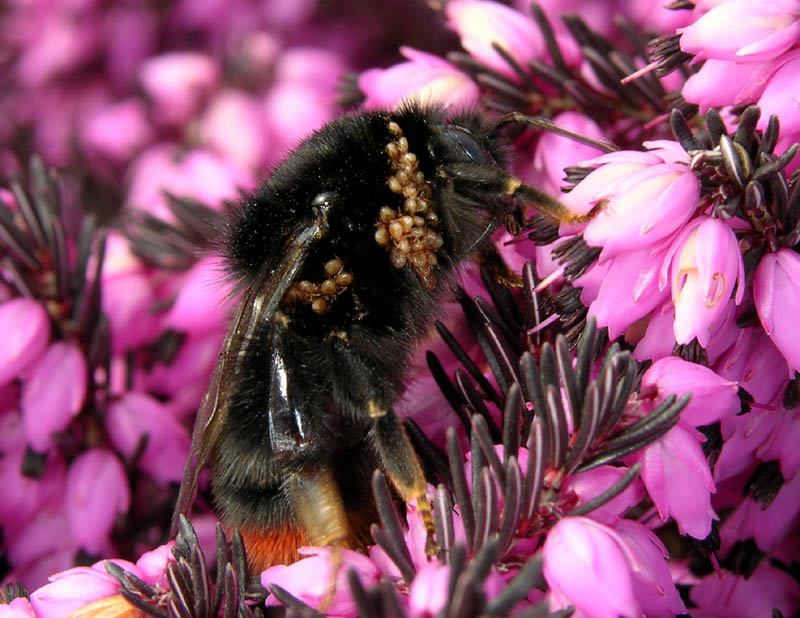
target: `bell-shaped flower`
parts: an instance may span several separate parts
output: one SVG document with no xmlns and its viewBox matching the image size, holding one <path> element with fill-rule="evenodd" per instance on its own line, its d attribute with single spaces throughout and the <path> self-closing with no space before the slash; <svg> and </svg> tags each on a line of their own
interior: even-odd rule
<svg viewBox="0 0 800 618">
<path fill-rule="evenodd" d="M 595 217 L 585 226 L 584 239 L 590 246 L 602 247 L 601 261 L 609 259 L 619 253 L 652 245 L 672 235 L 687 222 L 697 207 L 700 191 L 699 180 L 686 165 L 675 163 L 658 163 L 644 167 L 626 176 L 612 187 L 599 195 L 606 200 Z"/>
<path fill-rule="evenodd" d="M 191 333 L 195 335 L 207 333 L 218 329 L 223 326 L 232 306 L 232 300 L 230 294 L 230 286 L 224 277 L 225 269 L 219 257 L 201 257 L 185 275 L 175 300 L 164 318 L 163 326 L 180 332 Z"/>
<path fill-rule="evenodd" d="M 648 493 L 654 502 L 660 516 L 664 520 L 671 517 L 677 522 L 680 534 L 686 534 L 702 540 L 710 533 L 712 520 L 718 519 L 711 505 L 710 494 L 716 491 L 710 470 L 700 444 L 704 436 L 698 432 L 676 425 L 663 436 L 635 454 L 635 458 L 643 464 L 641 475 Z"/>
<path fill-rule="evenodd" d="M 111 163 L 115 165 L 124 165 L 153 139 L 153 131 L 148 120 L 145 105 L 138 99 L 130 98 L 107 106 L 89 115 L 85 120 L 80 136 L 81 145 L 88 157 L 99 165 Z"/>
<path fill-rule="evenodd" d="M 0 304 L 0 326 L 4 335 L 0 340 L 0 384 L 4 384 L 16 378 L 36 359 L 40 357 L 47 345 L 51 334 L 50 319 L 45 309 L 36 301 L 26 298 L 15 298 Z"/>
<path fill-rule="evenodd" d="M 751 0 L 726 0 L 718 4 L 691 25 L 679 30 L 681 34 L 680 44 L 683 51 L 694 55 L 699 59 L 711 58 L 743 62 L 753 62 L 774 58 L 792 47 L 800 37 L 800 11 L 795 0 L 776 0 L 768 2 L 759 2 Z"/>
<path fill-rule="evenodd" d="M 721 431 L 724 442 L 714 469 L 714 481 L 719 483 L 737 476 L 748 470 L 754 469 L 762 460 L 760 455 L 762 446 L 768 441 L 778 425 L 779 415 L 783 415 L 783 411 L 762 410 L 754 409 L 748 414 L 727 418 L 722 421 Z"/>
<path fill-rule="evenodd" d="M 780 119 L 781 134 L 790 134 L 800 130 L 800 116 L 796 103 L 800 94 L 796 77 L 800 68 L 800 51 L 794 50 L 785 56 L 789 58 L 770 76 L 760 96 L 756 102 L 761 109 L 762 113 L 757 126 L 760 130 L 765 130 L 770 116 L 777 115 Z M 776 154 L 782 151 L 776 150 Z"/>
<path fill-rule="evenodd" d="M 61 455 L 54 449 L 48 453 L 45 469 L 40 478 L 30 478 L 22 473 L 25 454 L 23 441 L 15 449 L 5 452 L 0 461 L 0 486 L 4 487 L 5 496 L 0 502 L 0 525 L 4 530 L 4 539 L 7 544 L 40 512 L 51 511 L 60 507 L 64 492 L 66 469 Z"/>
<path fill-rule="evenodd" d="M 582 286 L 581 302 L 589 306 L 589 316 L 596 318 L 598 327 L 607 326 L 612 340 L 620 336 L 634 323 L 660 306 L 668 296 L 669 292 L 659 287 L 659 274 L 668 247 L 663 243 L 655 246 L 648 246 L 617 254 L 608 260 L 595 265 L 575 281 L 575 286 Z M 586 279 L 594 279 L 596 286 L 585 286 Z M 596 287 L 596 295 L 592 298 L 587 297 L 592 287 Z"/>
<path fill-rule="evenodd" d="M 571 474 L 568 479 L 567 491 L 573 492 L 578 496 L 580 504 L 590 501 L 609 489 L 616 483 L 620 481 L 628 471 L 626 467 L 603 465 L 586 471 Z M 639 503 L 644 497 L 644 487 L 638 477 L 619 494 L 599 507 L 591 511 L 591 519 L 607 525 L 613 525 L 618 522 L 629 508 Z"/>
<path fill-rule="evenodd" d="M 684 228 L 673 243 L 664 262 L 661 277 L 662 285 L 666 285 L 668 267 L 672 298 L 676 312 L 674 325 L 675 337 L 678 344 L 686 344 L 696 337 L 701 346 L 707 346 L 717 321 L 724 315 L 735 285 L 737 289 L 735 299 L 736 305 L 741 302 L 744 292 L 744 264 L 736 237 L 731 227 L 719 219 L 710 217 L 699 217 Z"/>
<path fill-rule="evenodd" d="M 800 304 L 800 256 L 793 249 L 782 249 L 777 252 L 765 255 L 758 264 L 753 279 L 753 296 L 757 312 L 764 330 L 794 371 L 800 371 L 800 327 L 795 310 Z"/>
<path fill-rule="evenodd" d="M 768 78 L 776 70 L 773 62 L 736 63 L 724 60 L 707 59 L 699 70 L 688 78 L 681 89 L 682 96 L 689 102 L 698 104 L 702 115 L 710 107 L 720 107 L 733 104 L 755 102 L 764 90 Z"/>
<path fill-rule="evenodd" d="M 564 169 L 602 154 L 597 149 L 590 145 L 577 142 L 553 131 L 544 131 L 536 143 L 534 155 L 529 165 L 526 165 L 527 156 L 520 162 L 519 177 L 559 198 L 564 196 L 559 194 L 564 178 Z M 604 138 L 603 131 L 595 121 L 580 112 L 569 111 L 556 115 L 552 120 L 558 127 L 589 137 Z"/>
<path fill-rule="evenodd" d="M 753 539 L 760 550 L 769 553 L 776 549 L 793 535 L 800 515 L 800 473 L 785 480 L 772 501 L 767 505 L 754 501 L 750 496 L 742 501 L 725 521 L 721 528 L 721 534 L 723 542 L 722 552 L 728 551 L 736 541 Z"/>
<path fill-rule="evenodd" d="M 243 169 L 259 170 L 266 160 L 268 136 L 264 117 L 259 102 L 252 96 L 240 90 L 222 90 L 215 95 L 202 117 L 199 130 L 204 142 L 227 161 L 234 162 Z"/>
<path fill-rule="evenodd" d="M 105 420 L 107 431 L 114 447 L 126 457 L 132 456 L 142 440 L 146 438 L 146 445 L 138 463 L 139 467 L 163 484 L 181 481 L 183 468 L 189 452 L 190 438 L 188 430 L 170 414 L 166 406 L 146 394 L 135 392 L 128 392 L 109 406 Z"/>
<path fill-rule="evenodd" d="M 549 57 L 544 39 L 539 28 L 531 17 L 501 4 L 482 0 L 457 0 L 446 4 L 445 11 L 449 26 L 458 33 L 462 46 L 477 60 L 502 75 L 514 80 L 519 80 L 518 76 L 512 68 L 493 47 L 495 43 L 507 52 L 523 67 L 530 60 L 543 60 Z M 576 66 L 580 58 L 580 54 L 574 40 L 567 36 L 555 34 L 565 60 L 569 66 Z"/>
<path fill-rule="evenodd" d="M 109 536 L 118 514 L 127 512 L 130 504 L 130 490 L 125 470 L 117 456 L 108 450 L 100 449 L 92 449 L 82 453 L 71 463 L 67 476 L 65 500 L 66 510 L 74 543 L 89 553 L 97 555 L 108 552 L 110 548 Z"/>
<path fill-rule="evenodd" d="M 442 58 L 408 47 L 401 47 L 400 52 L 408 60 L 384 69 L 375 68 L 367 70 L 360 75 L 358 83 L 360 89 L 366 96 L 364 107 L 391 108 L 411 99 L 423 104 L 439 103 L 451 107 L 465 107 L 476 103 L 480 95 L 478 86 L 470 77 Z"/>
<path fill-rule="evenodd" d="M 571 605 L 588 616 L 599 618 L 637 617 L 641 615 L 641 610 L 634 596 L 628 553 L 623 540 L 614 530 L 589 518 L 581 517 L 564 517 L 548 533 L 543 548 L 543 575 L 550 588 L 551 608 L 555 609 Z"/>
<path fill-rule="evenodd" d="M 713 367 L 717 374 L 731 381 L 735 381 L 739 387 L 745 389 L 759 405 L 766 406 L 772 405 L 782 397 L 789 378 L 785 359 L 773 342 L 761 328 L 738 328 L 735 343 L 719 357 Z"/>
<path fill-rule="evenodd" d="M 674 331 L 674 307 L 670 299 L 654 310 L 649 317 L 644 334 L 637 342 L 633 355 L 635 359 L 641 362 L 648 360 L 653 360 L 671 355 L 675 344 Z"/>
<path fill-rule="evenodd" d="M 652 618 L 670 618 L 679 614 L 685 614 L 687 610 L 673 581 L 667 562 L 669 554 L 665 546 L 655 533 L 637 521 L 622 519 L 613 528 L 623 538 L 633 558 L 631 569 L 634 585 L 634 594 L 642 609 L 645 616 Z"/>
<path fill-rule="evenodd" d="M 370 559 L 359 553 L 345 549 L 334 550 L 330 547 L 309 547 L 298 550 L 300 554 L 308 556 L 288 566 L 280 565 L 271 567 L 261 573 L 261 584 L 267 588 L 271 584 L 277 585 L 316 609 L 321 609 L 324 602 L 330 601 L 325 609 L 326 614 L 345 617 L 354 617 L 358 613 L 347 582 L 347 575 L 350 570 L 354 570 L 364 586 L 369 587 L 377 583 L 380 577 L 380 572 Z M 341 561 L 336 572 L 332 555 L 333 551 L 341 551 Z M 273 595 L 267 598 L 266 606 L 276 606 L 281 604 Z"/>
<path fill-rule="evenodd" d="M 31 593 L 31 603 L 36 613 L 37 618 L 62 618 L 69 615 L 76 616 L 107 615 L 125 615 L 116 613 L 82 613 L 81 610 L 92 603 L 104 599 L 118 599 L 123 602 L 109 606 L 124 610 L 133 608 L 118 595 L 120 584 L 118 580 L 107 573 L 102 561 L 90 567 L 77 567 L 52 575 L 49 583 Z M 140 573 L 135 565 L 124 561 L 114 560 L 118 564 L 138 577 Z"/>
<path fill-rule="evenodd" d="M 75 344 L 64 342 L 56 342 L 51 345 L 46 352 L 33 366 L 30 374 L 23 386 L 21 396 L 21 407 L 26 437 L 29 445 L 37 452 L 44 452 L 49 449 L 52 443 L 52 434 L 63 431 L 82 408 L 86 395 L 88 378 L 86 360 L 82 352 Z"/>
<path fill-rule="evenodd" d="M 698 618 L 747 618 L 778 615 L 791 616 L 800 605 L 800 591 L 793 576 L 784 569 L 774 566 L 770 560 L 762 560 L 749 577 L 725 571 L 721 577 L 712 572 L 690 588 L 690 598 L 695 607 L 691 611 L 692 616 Z"/>
<path fill-rule="evenodd" d="M 412 618 L 425 618 L 438 615 L 444 608 L 448 599 L 450 571 L 450 566 L 433 561 L 422 566 L 412 581 L 409 591 L 409 610 Z"/>
<path fill-rule="evenodd" d="M 141 85 L 153 104 L 154 115 L 160 122 L 170 125 L 182 126 L 190 120 L 204 102 L 206 98 L 216 87 L 219 80 L 219 68 L 211 56 L 197 52 L 173 52 L 149 58 L 141 65 L 139 74 Z"/>
<path fill-rule="evenodd" d="M 692 398 L 681 413 L 681 422 L 691 426 L 707 425 L 728 416 L 739 412 L 741 404 L 736 383 L 721 377 L 707 367 L 698 364 L 685 361 L 681 358 L 670 356 L 655 361 L 642 376 L 642 389 L 653 387 L 657 389 L 657 397 L 663 399 L 674 393 L 678 398 L 690 392 Z"/>
</svg>

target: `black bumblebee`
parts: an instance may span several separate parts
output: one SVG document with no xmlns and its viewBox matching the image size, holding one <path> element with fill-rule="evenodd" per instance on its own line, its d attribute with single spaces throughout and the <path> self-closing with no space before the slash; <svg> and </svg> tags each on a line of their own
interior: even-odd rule
<svg viewBox="0 0 800 618">
<path fill-rule="evenodd" d="M 230 213 L 224 243 L 230 271 L 242 288 L 242 301 L 226 339 L 198 416 L 176 513 L 188 511 L 201 466 L 210 462 L 215 503 L 225 525 L 243 533 L 252 571 L 297 560 L 296 548 L 309 543 L 361 548 L 369 542 L 369 526 L 376 518 L 369 489 L 372 470 L 382 468 L 403 500 L 423 498 L 427 483 L 409 440 L 392 407 L 401 395 L 412 352 L 432 325 L 442 300 L 452 292 L 454 271 L 463 260 L 476 259 L 502 266 L 489 237 L 494 230 L 529 204 L 561 220 L 577 220 L 557 202 L 505 171 L 507 141 L 501 134 L 505 124 L 531 121 L 518 113 L 492 120 L 476 112 L 451 113 L 443 107 L 409 105 L 397 111 L 362 111 L 331 122 L 305 140 L 254 193 Z"/>
</svg>

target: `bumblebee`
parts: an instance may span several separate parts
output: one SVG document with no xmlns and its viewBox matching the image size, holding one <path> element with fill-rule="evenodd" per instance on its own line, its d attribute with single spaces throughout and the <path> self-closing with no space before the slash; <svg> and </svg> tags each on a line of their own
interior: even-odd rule
<svg viewBox="0 0 800 618">
<path fill-rule="evenodd" d="M 578 221 L 556 201 L 506 171 L 508 141 L 502 129 L 509 123 L 531 123 L 519 113 L 492 120 L 474 110 L 454 113 L 444 107 L 408 105 L 396 111 L 362 111 L 333 120 L 302 142 L 256 191 L 229 212 L 223 245 L 230 272 L 241 290 L 241 302 L 225 340 L 197 418 L 175 515 L 188 512 L 201 467 L 210 464 L 215 505 L 225 526 L 242 532 L 252 572 L 297 559 L 298 546 L 319 544 L 362 549 L 369 543 L 369 526 L 376 518 L 369 482 L 373 469 L 382 468 L 403 501 L 416 499 L 426 521 L 431 521 L 423 472 L 406 433 L 392 408 L 402 394 L 413 352 L 433 324 L 443 300 L 453 293 L 454 274 L 463 261 L 475 259 L 501 265 L 491 240 L 492 232 L 530 205 L 561 220 Z"/>
</svg>

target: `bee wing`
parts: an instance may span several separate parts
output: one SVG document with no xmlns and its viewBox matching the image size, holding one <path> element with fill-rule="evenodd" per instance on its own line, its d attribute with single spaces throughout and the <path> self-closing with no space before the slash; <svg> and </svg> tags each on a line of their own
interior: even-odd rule
<svg viewBox="0 0 800 618">
<path fill-rule="evenodd" d="M 206 393 L 200 406 L 195 422 L 190 449 L 172 520 L 170 537 L 176 535 L 179 516 L 189 512 L 196 488 L 200 472 L 217 444 L 228 414 L 233 383 L 238 373 L 239 361 L 246 353 L 256 327 L 272 317 L 297 276 L 315 242 L 324 236 L 327 231 L 327 222 L 322 215 L 314 223 L 296 229 L 285 246 L 277 265 L 267 264 L 256 282 L 247 288 L 231 327 L 224 341 Z"/>
</svg>

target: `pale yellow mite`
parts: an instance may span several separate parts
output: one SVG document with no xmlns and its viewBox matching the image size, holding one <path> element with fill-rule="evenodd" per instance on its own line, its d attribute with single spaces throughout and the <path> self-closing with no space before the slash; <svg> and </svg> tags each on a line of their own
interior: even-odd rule
<svg viewBox="0 0 800 618">
<path fill-rule="evenodd" d="M 435 230 L 440 222 L 431 198 L 433 190 L 419 169 L 418 157 L 409 150 L 409 144 L 397 122 L 389 122 L 388 129 L 394 139 L 387 145 L 386 150 L 393 173 L 387 180 L 388 188 L 405 199 L 400 213 L 385 205 L 380 210 L 374 238 L 379 245 L 387 247 L 392 265 L 399 269 L 409 264 L 425 286 L 431 290 L 436 283 L 431 270 L 437 263 L 436 253 L 443 243 L 441 235 Z"/>
</svg>

